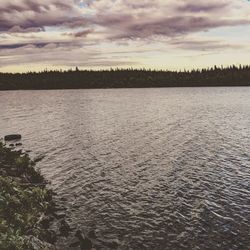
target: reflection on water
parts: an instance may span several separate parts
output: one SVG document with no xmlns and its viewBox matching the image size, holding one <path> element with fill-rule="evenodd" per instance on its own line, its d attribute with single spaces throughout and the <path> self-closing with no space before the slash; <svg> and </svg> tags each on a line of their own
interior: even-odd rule
<svg viewBox="0 0 250 250">
<path fill-rule="evenodd" d="M 18 132 L 23 135 L 23 141 L 25 149 L 32 149 L 34 155 L 46 155 L 39 165 L 43 173 L 51 182 L 61 201 L 67 207 L 67 218 L 72 228 L 82 228 L 85 232 L 95 229 L 97 237 L 97 248 L 106 249 L 247 249 L 250 244 L 249 236 L 250 228 L 250 150 L 250 88 L 181 88 L 179 89 L 134 89 L 110 90 L 25 91 L 0 92 L 0 103 L 1 109 L 0 132 L 2 136 L 9 133 Z"/>
</svg>

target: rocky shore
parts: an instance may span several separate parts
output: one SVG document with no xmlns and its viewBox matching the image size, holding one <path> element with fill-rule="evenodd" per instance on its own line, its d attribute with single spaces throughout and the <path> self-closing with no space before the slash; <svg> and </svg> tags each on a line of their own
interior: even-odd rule
<svg viewBox="0 0 250 250">
<path fill-rule="evenodd" d="M 3 142 L 0 141 L 0 249 L 9 250 L 50 250 L 55 249 L 55 244 L 59 236 L 67 233 L 70 229 L 60 213 L 58 213 L 56 205 L 53 200 L 53 192 L 47 186 L 47 182 L 40 173 L 40 172 L 35 169 L 35 161 L 32 161 L 27 154 L 12 148 L 6 147 Z M 58 230 L 51 230 L 51 223 L 55 224 L 55 220 L 58 225 Z"/>
</svg>

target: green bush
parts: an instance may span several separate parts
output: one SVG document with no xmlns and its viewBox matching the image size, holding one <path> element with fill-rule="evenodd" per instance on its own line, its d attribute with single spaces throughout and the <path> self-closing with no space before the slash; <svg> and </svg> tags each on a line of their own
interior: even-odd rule
<svg viewBox="0 0 250 250">
<path fill-rule="evenodd" d="M 21 152 L 16 152 L 4 147 L 0 141 L 0 167 L 1 173 L 6 173 L 0 175 L 0 250 L 28 250 L 33 249 L 27 237 L 31 235 L 39 238 L 44 234 L 44 230 L 38 222 L 39 218 L 44 214 L 48 213 L 48 210 L 51 209 L 52 197 L 52 192 L 45 187 L 44 180 L 40 173 L 35 170 L 34 164 L 27 155 L 21 155 Z"/>
</svg>

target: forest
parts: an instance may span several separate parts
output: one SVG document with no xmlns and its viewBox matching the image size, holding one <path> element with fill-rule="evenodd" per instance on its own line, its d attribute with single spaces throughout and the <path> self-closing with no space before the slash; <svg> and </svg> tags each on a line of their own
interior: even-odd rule
<svg viewBox="0 0 250 250">
<path fill-rule="evenodd" d="M 140 69 L 116 69 L 93 71 L 95 70 L 79 70 L 77 66 L 74 70 L 61 71 L 63 70 L 53 71 L 45 70 L 41 72 L 15 73 L 0 73 L 0 90 L 31 90 L 54 89 L 80 89 L 103 88 L 133 88 L 168 87 L 199 87 L 222 86 L 250 86 L 250 66 L 233 66 L 227 67 L 219 67 L 215 66 L 211 68 L 185 71 L 152 70 Z"/>
</svg>

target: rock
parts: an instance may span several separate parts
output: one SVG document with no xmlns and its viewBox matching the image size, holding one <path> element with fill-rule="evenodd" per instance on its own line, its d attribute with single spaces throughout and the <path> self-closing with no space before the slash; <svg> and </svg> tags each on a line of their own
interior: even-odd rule
<svg viewBox="0 0 250 250">
<path fill-rule="evenodd" d="M 49 228 L 50 225 L 53 220 L 53 217 L 47 216 L 43 216 L 39 222 L 43 228 Z"/>
<path fill-rule="evenodd" d="M 30 248 L 36 250 L 45 250 L 43 249 L 51 250 L 55 250 L 55 247 L 52 245 L 46 242 L 44 242 L 33 236 L 29 236 L 31 237 L 27 237 L 27 238 L 30 243 Z"/>
<path fill-rule="evenodd" d="M 40 155 L 36 157 L 35 157 L 33 161 L 36 163 L 40 162 L 41 161 L 45 158 L 45 155 Z"/>
<path fill-rule="evenodd" d="M 61 222 L 60 228 L 59 229 L 61 236 L 68 237 L 69 233 L 71 230 L 71 229 L 67 222 L 63 219 Z"/>
<path fill-rule="evenodd" d="M 10 147 L 14 147 L 16 145 L 13 144 L 9 144 Z"/>
<path fill-rule="evenodd" d="M 44 235 L 44 239 L 51 244 L 52 244 L 56 243 L 57 239 L 57 235 L 56 235 L 55 231 L 54 231 L 50 229 L 51 230 L 46 230 Z"/>
<path fill-rule="evenodd" d="M 15 146 L 22 146 L 22 143 L 16 143 Z"/>
<path fill-rule="evenodd" d="M 9 135 L 6 135 L 4 138 L 5 141 L 20 140 L 21 140 L 21 135 L 19 134 L 13 134 Z"/>
<path fill-rule="evenodd" d="M 77 230 L 77 231 L 75 235 L 78 239 L 79 240 L 80 248 L 82 250 L 91 250 L 92 248 L 92 243 L 90 239 L 86 237 L 84 237 L 81 231 L 82 230 Z"/>
</svg>

